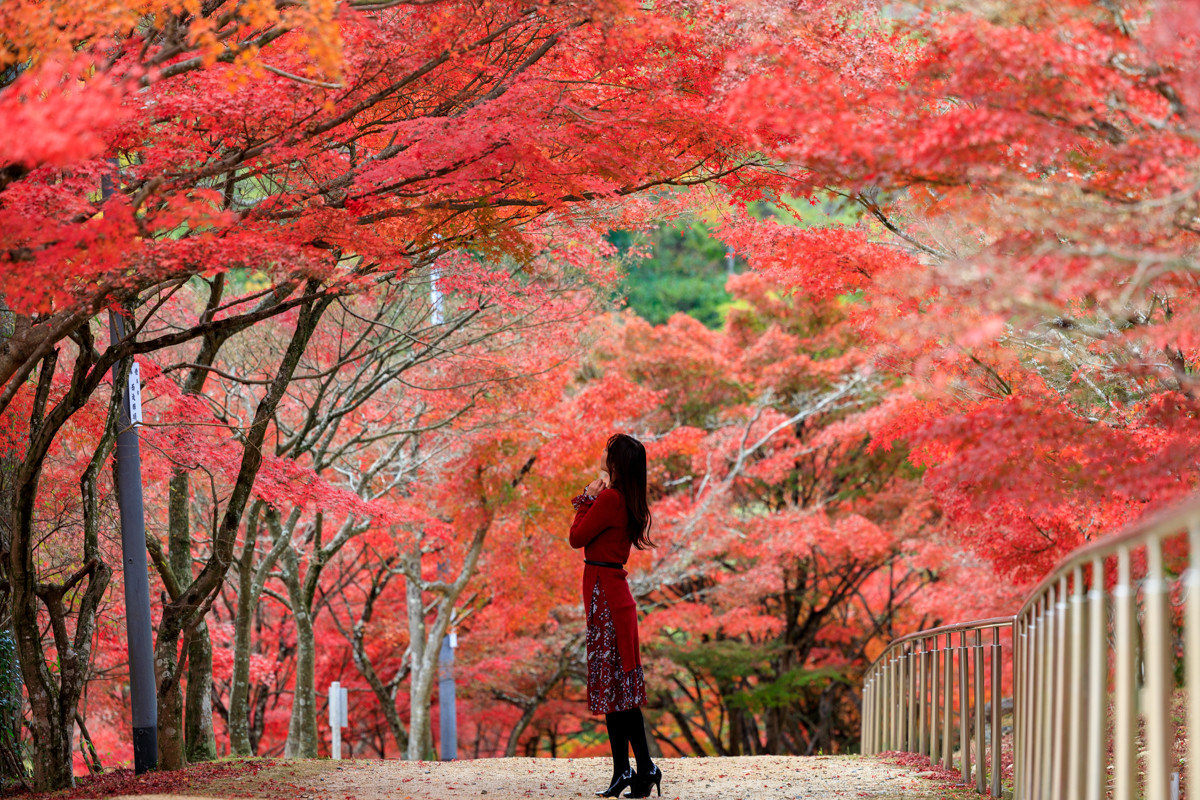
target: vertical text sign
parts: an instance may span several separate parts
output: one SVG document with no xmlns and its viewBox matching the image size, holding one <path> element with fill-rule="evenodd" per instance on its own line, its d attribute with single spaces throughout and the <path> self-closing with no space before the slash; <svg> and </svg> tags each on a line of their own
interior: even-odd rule
<svg viewBox="0 0 1200 800">
<path fill-rule="evenodd" d="M 143 421 L 140 385 L 140 369 L 137 362 L 133 361 L 130 367 L 128 378 L 128 390 L 129 414 L 130 424 L 134 426 L 140 425 Z"/>
</svg>

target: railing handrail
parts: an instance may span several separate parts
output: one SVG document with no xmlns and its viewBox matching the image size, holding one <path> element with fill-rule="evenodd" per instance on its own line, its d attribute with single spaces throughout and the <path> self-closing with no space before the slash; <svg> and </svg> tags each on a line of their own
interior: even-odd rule
<svg viewBox="0 0 1200 800">
<path fill-rule="evenodd" d="M 1009 616 L 983 619 L 945 625 L 928 629 L 924 629 L 893 639 L 870 664 L 867 668 L 868 673 L 885 658 L 892 649 L 914 640 L 926 639 L 950 633 L 992 629 L 1012 625 L 1016 617 Z"/>
<path fill-rule="evenodd" d="M 1014 617 L 1021 617 L 1032 607 L 1048 588 L 1074 569 L 1089 564 L 1095 559 L 1115 555 L 1120 548 L 1133 546 L 1149 540 L 1177 534 L 1190 523 L 1200 523 L 1200 495 L 1147 515 L 1128 525 L 1120 531 L 1089 542 L 1068 553 L 1028 594 Z"/>
<path fill-rule="evenodd" d="M 954 623 L 917 631 L 893 639 L 868 667 L 867 672 L 893 647 L 909 641 L 962 630 L 984 629 L 1012 624 L 1014 620 L 1024 615 L 1049 587 L 1059 581 L 1063 575 L 1098 558 L 1106 558 L 1115 554 L 1121 547 L 1136 544 L 1138 540 L 1155 538 L 1176 533 L 1189 522 L 1200 524 L 1200 496 L 1149 514 L 1118 532 L 1080 546 L 1061 559 L 1047 575 L 1027 593 L 1019 609 L 1012 616 L 998 617 Z"/>
</svg>

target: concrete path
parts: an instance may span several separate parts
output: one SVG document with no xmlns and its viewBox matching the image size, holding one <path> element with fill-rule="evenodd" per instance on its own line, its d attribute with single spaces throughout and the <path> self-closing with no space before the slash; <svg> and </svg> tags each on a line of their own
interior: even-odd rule
<svg viewBox="0 0 1200 800">
<path fill-rule="evenodd" d="M 157 797 L 252 797 L 327 800 L 524 800 L 531 798 L 592 798 L 595 791 L 606 787 L 610 769 L 607 758 L 578 759 L 516 758 L 450 762 L 362 761 L 284 761 L 242 781 L 199 787 L 195 791 Z M 662 797 L 672 800 L 830 800 L 837 798 L 918 799 L 951 797 L 958 794 L 905 768 L 884 763 L 873 758 L 760 756 L 756 757 L 664 759 L 659 763 L 664 773 Z M 142 795 L 141 800 L 152 800 L 155 795 Z"/>
</svg>

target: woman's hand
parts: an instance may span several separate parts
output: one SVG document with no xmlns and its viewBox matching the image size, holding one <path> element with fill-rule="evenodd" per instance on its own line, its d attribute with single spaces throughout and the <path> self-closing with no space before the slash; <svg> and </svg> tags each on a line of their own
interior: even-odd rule
<svg viewBox="0 0 1200 800">
<path fill-rule="evenodd" d="M 606 476 L 602 476 L 588 485 L 585 490 L 586 494 L 592 497 L 596 497 L 603 489 L 607 488 L 607 483 Z"/>
</svg>

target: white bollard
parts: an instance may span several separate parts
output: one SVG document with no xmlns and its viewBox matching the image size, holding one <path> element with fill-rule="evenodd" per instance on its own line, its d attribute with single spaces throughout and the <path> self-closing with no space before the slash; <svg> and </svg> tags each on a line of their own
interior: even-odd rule
<svg viewBox="0 0 1200 800">
<path fill-rule="evenodd" d="M 331 756 L 333 760 L 341 760 L 341 728 L 348 725 L 348 689 L 341 686 L 339 681 L 330 683 L 328 698 L 329 720 L 332 733 Z"/>
</svg>

